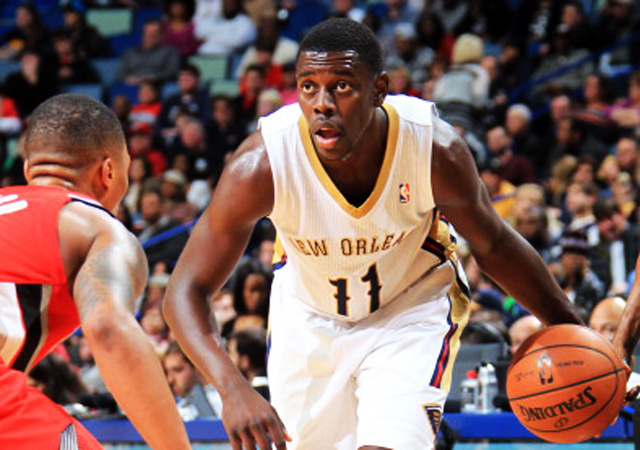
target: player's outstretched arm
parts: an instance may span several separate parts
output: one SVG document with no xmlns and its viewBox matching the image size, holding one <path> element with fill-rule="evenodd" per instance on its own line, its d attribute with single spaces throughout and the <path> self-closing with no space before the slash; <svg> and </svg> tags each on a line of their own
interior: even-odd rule
<svg viewBox="0 0 640 450">
<path fill-rule="evenodd" d="M 620 324 L 613 341 L 614 346 L 618 352 L 625 360 L 630 367 L 633 367 L 633 355 L 634 349 L 640 337 L 640 254 L 636 263 L 635 277 Z"/>
<path fill-rule="evenodd" d="M 190 449 L 190 444 L 158 357 L 133 314 L 134 301 L 143 292 L 147 278 L 147 261 L 138 241 L 124 227 L 101 211 L 85 205 L 71 203 L 64 208 L 59 218 L 59 233 L 65 266 L 78 268 L 76 273 L 72 272 L 70 278 L 83 332 L 89 343 L 101 374 L 108 388 L 147 443 L 155 450 Z M 69 262 L 76 257 L 78 263 Z"/>
<path fill-rule="evenodd" d="M 504 289 L 547 325 L 558 323 L 582 323 L 566 296 L 551 275 L 535 250 L 514 230 L 495 213 L 486 190 L 479 177 L 473 160 L 464 140 L 457 135 L 452 127 L 441 119 L 435 119 L 431 177 L 435 201 L 438 208 L 469 243 L 472 252 L 482 270 Z"/>
<path fill-rule="evenodd" d="M 286 449 L 284 427 L 275 411 L 251 386 L 229 358 L 221 342 L 209 302 L 209 297 L 224 284 L 244 251 L 256 221 L 270 212 L 273 205 L 273 184 L 271 171 L 262 139 L 259 134 L 253 134 L 241 146 L 232 160 L 225 169 L 209 205 L 195 227 L 171 277 L 163 304 L 165 318 L 183 350 L 210 382 L 214 384 L 220 393 L 223 401 L 222 418 L 233 449 L 255 449 L 256 442 L 262 449 L 270 448 L 267 436 L 271 438 L 279 450 Z"/>
</svg>

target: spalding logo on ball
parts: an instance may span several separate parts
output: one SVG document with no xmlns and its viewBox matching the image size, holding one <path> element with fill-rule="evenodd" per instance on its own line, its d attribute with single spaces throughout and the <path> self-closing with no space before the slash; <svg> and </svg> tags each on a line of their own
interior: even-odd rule
<svg viewBox="0 0 640 450">
<path fill-rule="evenodd" d="M 567 324 L 544 328 L 525 341 L 515 355 L 507 376 L 507 394 L 514 413 L 528 430 L 547 441 L 562 443 L 580 442 L 601 434 L 615 418 L 623 405 L 626 392 L 626 367 L 609 342 L 587 327 Z"/>
</svg>

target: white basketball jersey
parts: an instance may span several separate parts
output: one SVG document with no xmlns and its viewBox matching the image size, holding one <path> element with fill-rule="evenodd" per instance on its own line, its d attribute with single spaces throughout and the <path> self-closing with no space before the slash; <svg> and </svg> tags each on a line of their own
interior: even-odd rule
<svg viewBox="0 0 640 450">
<path fill-rule="evenodd" d="M 357 321 L 376 311 L 412 285 L 428 276 L 431 268 L 445 261 L 452 255 L 455 245 L 446 222 L 437 216 L 431 186 L 432 121 L 437 111 L 433 103 L 407 96 L 388 96 L 383 106 L 389 118 L 388 140 L 380 173 L 373 191 L 365 202 L 357 207 L 349 204 L 330 179 L 316 154 L 306 122 L 298 104 L 289 105 L 260 120 L 259 128 L 265 142 L 273 176 L 275 193 L 273 210 L 270 217 L 278 231 L 277 260 L 275 276 L 285 295 L 302 301 L 322 314 L 348 321 Z"/>
</svg>

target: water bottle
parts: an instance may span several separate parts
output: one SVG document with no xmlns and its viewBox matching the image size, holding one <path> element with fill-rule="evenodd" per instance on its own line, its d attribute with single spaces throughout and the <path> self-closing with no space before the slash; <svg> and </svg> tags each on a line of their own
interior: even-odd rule
<svg viewBox="0 0 640 450">
<path fill-rule="evenodd" d="M 462 381 L 460 386 L 461 394 L 461 412 L 477 412 L 478 382 L 478 373 L 474 370 L 468 370 L 466 376 L 466 378 Z"/>
<path fill-rule="evenodd" d="M 498 384 L 495 369 L 493 365 L 483 360 L 478 371 L 478 395 L 477 397 L 478 401 L 476 405 L 478 412 L 484 413 L 495 412 L 496 410 L 493 404 L 493 400 L 498 393 Z"/>
</svg>

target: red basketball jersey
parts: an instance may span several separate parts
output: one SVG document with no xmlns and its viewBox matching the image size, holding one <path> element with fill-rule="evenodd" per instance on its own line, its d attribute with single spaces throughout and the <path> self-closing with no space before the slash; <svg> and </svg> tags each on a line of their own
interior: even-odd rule
<svg viewBox="0 0 640 450">
<path fill-rule="evenodd" d="M 79 326 L 79 319 L 75 304 L 71 298 L 58 243 L 58 218 L 61 208 L 71 201 L 79 201 L 101 208 L 99 203 L 85 196 L 61 188 L 38 186 L 20 186 L 0 189 L 0 360 L 17 370 L 27 371 L 50 352 L 52 348 L 69 335 Z"/>
</svg>

